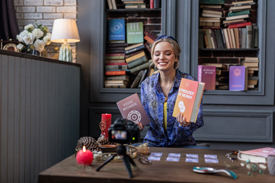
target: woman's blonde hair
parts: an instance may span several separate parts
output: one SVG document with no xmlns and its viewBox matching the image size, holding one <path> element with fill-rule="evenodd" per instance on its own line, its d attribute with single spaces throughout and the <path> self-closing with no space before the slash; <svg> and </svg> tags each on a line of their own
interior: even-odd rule
<svg viewBox="0 0 275 183">
<path fill-rule="evenodd" d="M 174 69 L 177 69 L 179 66 L 179 62 L 180 54 L 181 50 L 177 42 L 174 40 L 168 37 L 164 37 L 166 38 L 156 39 L 158 40 L 154 42 L 151 49 L 151 57 L 153 61 L 154 55 L 154 51 L 157 44 L 161 42 L 169 42 L 171 44 L 173 51 L 175 55 L 175 58 L 179 60 L 174 64 Z M 154 68 L 154 62 L 152 62 L 149 67 L 150 69 L 153 68 Z M 159 71 L 155 71 L 153 74 L 157 73 Z"/>
</svg>

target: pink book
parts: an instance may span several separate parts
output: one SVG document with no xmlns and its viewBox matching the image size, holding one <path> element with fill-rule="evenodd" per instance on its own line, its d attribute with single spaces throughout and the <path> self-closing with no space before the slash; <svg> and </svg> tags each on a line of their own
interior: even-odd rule
<svg viewBox="0 0 275 183">
<path fill-rule="evenodd" d="M 141 122 L 144 126 L 150 123 L 150 121 L 147 115 L 139 98 L 137 94 L 137 93 L 134 94 L 116 103 L 122 115 L 122 117 L 128 120 L 130 120 L 136 123 L 139 122 Z"/>
<path fill-rule="evenodd" d="M 204 91 L 205 90 L 215 90 L 216 76 L 216 68 L 215 66 L 199 65 L 198 66 L 198 81 L 201 82 L 205 83 Z"/>
<path fill-rule="evenodd" d="M 252 149 L 254 150 L 240 151 L 238 154 L 238 159 L 245 161 L 249 160 L 248 159 L 252 162 L 257 163 L 266 163 L 267 157 L 270 155 L 275 155 L 275 148 L 269 147 L 264 147 L 266 148 Z"/>
</svg>

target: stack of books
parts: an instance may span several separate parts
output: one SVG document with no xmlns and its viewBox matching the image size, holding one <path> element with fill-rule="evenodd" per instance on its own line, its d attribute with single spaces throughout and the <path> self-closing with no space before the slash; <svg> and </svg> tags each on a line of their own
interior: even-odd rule
<svg viewBox="0 0 275 183">
<path fill-rule="evenodd" d="M 259 65 L 259 61 L 258 57 L 243 57 L 245 58 L 241 61 L 241 65 L 246 66 L 248 69 L 248 90 L 257 90 L 258 88 L 258 79 L 259 81 L 258 75 Z"/>
<path fill-rule="evenodd" d="M 121 0 L 124 4 L 125 5 L 125 9 L 145 9 L 146 7 L 146 3 L 144 3 L 144 0 Z"/>
<path fill-rule="evenodd" d="M 217 5 L 201 5 L 202 12 L 202 16 L 200 18 L 199 41 L 199 48 L 220 49 L 238 49 L 242 48 L 247 49 L 254 48 L 258 48 L 258 27 L 256 24 L 256 3 L 252 0 L 233 2 L 231 4 Z M 226 15 L 226 17 L 223 17 L 223 26 L 220 25 L 220 15 Z M 223 2 L 213 0 L 212 3 Z M 212 8 L 204 8 L 208 6 Z M 219 18 L 217 15 L 219 11 Z"/>
<path fill-rule="evenodd" d="M 146 41 L 145 44 L 144 44 L 149 54 L 151 53 L 152 44 L 154 43 L 158 36 L 147 28 L 144 30 L 144 40 Z"/>
</svg>

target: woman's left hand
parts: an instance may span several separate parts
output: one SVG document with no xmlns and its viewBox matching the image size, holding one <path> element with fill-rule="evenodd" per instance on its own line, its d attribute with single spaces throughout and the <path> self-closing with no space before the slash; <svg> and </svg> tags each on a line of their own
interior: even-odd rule
<svg viewBox="0 0 275 183">
<path fill-rule="evenodd" d="M 185 126 L 186 127 L 190 125 L 191 123 L 186 121 L 186 119 L 182 113 L 178 113 L 178 114 L 176 118 L 179 123 L 181 126 Z"/>
</svg>

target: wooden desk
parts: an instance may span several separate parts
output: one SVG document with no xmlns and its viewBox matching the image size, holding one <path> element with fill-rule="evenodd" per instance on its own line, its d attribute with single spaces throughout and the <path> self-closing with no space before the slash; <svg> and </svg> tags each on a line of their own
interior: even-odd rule
<svg viewBox="0 0 275 183">
<path fill-rule="evenodd" d="M 46 183 L 50 182 L 53 183 L 57 182 L 76 183 L 80 182 L 83 183 L 89 182 L 102 183 L 106 182 L 110 183 L 117 182 L 135 182 L 144 183 L 155 182 L 153 183 L 162 182 L 216 182 L 275 182 L 275 176 L 270 175 L 266 169 L 264 175 L 260 174 L 257 172 L 253 172 L 253 176 L 248 176 L 248 169 L 239 165 L 241 161 L 231 162 L 225 155 L 230 151 L 226 150 L 196 149 L 174 148 L 150 148 L 150 152 L 163 152 L 160 162 L 153 161 L 151 165 L 142 165 L 137 159 L 133 159 L 139 168 L 137 169 L 132 168 L 134 177 L 130 179 L 123 162 L 111 162 L 106 165 L 98 172 L 94 171 L 102 163 L 93 162 L 91 166 L 85 169 L 77 164 L 74 156 L 71 156 L 63 161 L 44 171 L 39 174 L 39 183 Z M 233 167 L 229 168 L 229 169 L 235 172 L 238 177 L 236 180 L 222 173 L 216 174 L 201 174 L 193 172 L 192 168 L 196 166 L 206 166 L 216 168 L 225 168 L 225 164 L 229 164 Z M 204 163 L 204 154 L 216 154 L 220 163 L 217 164 L 209 163 Z M 186 154 L 199 154 L 199 163 L 185 163 Z M 181 157 L 179 162 L 167 162 L 166 159 L 169 153 L 181 153 Z"/>
</svg>

